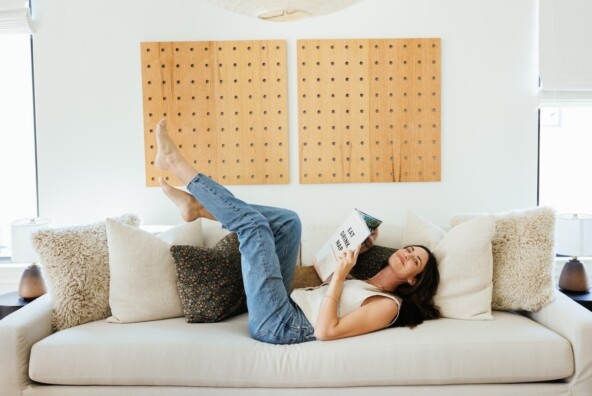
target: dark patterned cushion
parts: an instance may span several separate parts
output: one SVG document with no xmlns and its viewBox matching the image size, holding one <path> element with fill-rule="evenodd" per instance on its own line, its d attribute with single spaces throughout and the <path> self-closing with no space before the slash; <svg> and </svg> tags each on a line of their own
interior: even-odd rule
<svg viewBox="0 0 592 396">
<path fill-rule="evenodd" d="M 180 245 L 173 245 L 170 249 L 175 263 L 178 289 L 186 322 L 195 323 L 216 322 L 235 315 L 246 312 L 246 298 L 242 281 L 241 262 L 238 239 L 235 233 L 230 233 L 215 245 L 209 248 Z"/>
<path fill-rule="evenodd" d="M 355 279 L 365 280 L 370 278 L 380 271 L 384 267 L 385 267 L 389 257 L 396 251 L 396 249 L 375 245 L 367 251 L 359 255 L 356 265 L 352 269 L 350 273 Z"/>
</svg>

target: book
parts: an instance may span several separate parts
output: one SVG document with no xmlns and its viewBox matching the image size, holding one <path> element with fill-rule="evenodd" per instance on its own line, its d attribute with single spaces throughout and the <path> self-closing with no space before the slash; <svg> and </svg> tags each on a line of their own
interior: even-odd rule
<svg viewBox="0 0 592 396">
<path fill-rule="evenodd" d="M 318 270 L 323 281 L 326 281 L 329 276 L 333 273 L 337 260 L 341 253 L 347 249 L 354 250 L 358 245 L 363 243 L 382 222 L 382 221 L 355 208 L 352 213 L 346 218 L 340 226 L 322 246 L 315 255 Z"/>
</svg>

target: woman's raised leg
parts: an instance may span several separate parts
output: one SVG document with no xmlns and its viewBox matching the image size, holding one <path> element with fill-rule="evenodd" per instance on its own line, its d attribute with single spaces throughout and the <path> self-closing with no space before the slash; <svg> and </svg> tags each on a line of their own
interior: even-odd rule
<svg viewBox="0 0 592 396">
<path fill-rule="evenodd" d="M 255 206 L 249 205 L 237 198 L 225 188 L 202 174 L 198 174 L 189 184 L 187 188 L 206 209 L 221 222 L 224 227 L 237 234 L 240 246 L 243 281 L 247 298 L 247 305 L 249 313 L 249 328 L 253 337 L 264 342 L 281 344 L 308 341 L 314 338 L 312 328 L 300 310 L 296 308 L 289 296 L 289 284 L 285 284 L 275 242 L 276 238 L 269 221 Z M 297 242 L 279 249 L 287 252 L 281 256 L 289 256 L 292 263 L 286 263 L 285 271 L 293 273 L 294 265 L 300 238 L 300 223 L 298 217 L 292 212 L 288 217 L 288 212 L 277 213 L 278 221 L 274 227 L 285 231 L 280 233 L 282 241 L 290 240 L 290 236 L 284 232 L 294 232 L 291 242 Z"/>
<path fill-rule="evenodd" d="M 260 212 L 268 221 L 274 236 L 274 241 L 276 253 L 279 259 L 281 275 L 288 294 L 291 292 L 291 286 L 300 250 L 301 234 L 301 223 L 298 215 L 294 212 L 288 209 L 258 205 L 250 205 Z"/>
<path fill-rule="evenodd" d="M 196 172 L 193 168 L 182 156 L 166 132 L 166 123 L 160 122 L 157 131 L 158 154 L 156 164 L 159 169 L 170 171 L 183 181 L 188 181 L 187 189 L 196 200 L 216 219 L 227 229 L 237 233 L 239 241 L 242 261 L 241 266 L 249 313 L 249 328 L 253 337 L 262 341 L 281 344 L 306 341 L 314 339 L 313 330 L 301 311 L 296 308 L 289 296 L 289 284 L 284 283 L 291 281 L 300 239 L 300 223 L 296 213 L 284 210 L 269 210 L 270 221 L 261 211 L 262 207 L 257 208 L 238 199 L 228 190 L 206 176 Z M 292 269 L 283 269 L 278 256 L 286 257 Z M 276 249 L 276 237 L 273 230 L 278 231 L 279 253 Z M 284 280 L 282 273 L 287 271 L 288 280 Z"/>
</svg>

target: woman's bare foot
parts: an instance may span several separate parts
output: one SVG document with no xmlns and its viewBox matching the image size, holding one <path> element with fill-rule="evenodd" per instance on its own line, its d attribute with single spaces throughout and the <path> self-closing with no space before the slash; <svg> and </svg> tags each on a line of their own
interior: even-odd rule
<svg viewBox="0 0 592 396">
<path fill-rule="evenodd" d="M 181 216 L 185 222 L 190 222 L 202 217 L 207 218 L 212 220 L 216 220 L 192 195 L 184 191 L 178 189 L 170 185 L 160 176 L 158 180 L 164 192 L 178 208 Z"/>
<path fill-rule="evenodd" d="M 156 168 L 163 171 L 169 171 L 182 181 L 184 184 L 188 184 L 198 173 L 188 161 L 186 160 L 178 149 L 175 143 L 168 134 L 166 118 L 162 118 L 156 125 L 156 133 L 157 153 L 155 161 Z"/>
<path fill-rule="evenodd" d="M 177 161 L 178 163 L 181 158 L 181 156 L 175 144 L 168 134 L 166 122 L 166 118 L 162 118 L 156 125 L 156 133 L 157 153 L 155 161 L 155 165 L 157 169 L 166 171 L 171 169 Z"/>
</svg>

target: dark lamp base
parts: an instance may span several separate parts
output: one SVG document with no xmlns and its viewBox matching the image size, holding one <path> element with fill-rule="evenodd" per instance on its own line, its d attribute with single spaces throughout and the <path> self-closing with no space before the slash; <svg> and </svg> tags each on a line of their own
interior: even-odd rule
<svg viewBox="0 0 592 396">
<path fill-rule="evenodd" d="M 575 257 L 565 264 L 561 272 L 559 283 L 559 287 L 560 289 L 574 293 L 586 293 L 590 288 L 584 264 Z"/>
</svg>

